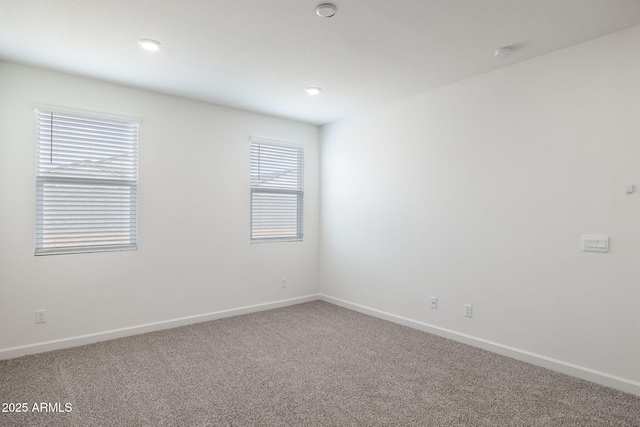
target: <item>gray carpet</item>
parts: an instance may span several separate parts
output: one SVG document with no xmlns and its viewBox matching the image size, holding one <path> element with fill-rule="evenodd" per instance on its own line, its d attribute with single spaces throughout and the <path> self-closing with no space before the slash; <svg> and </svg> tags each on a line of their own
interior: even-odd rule
<svg viewBox="0 0 640 427">
<path fill-rule="evenodd" d="M 0 362 L 0 402 L 28 403 L 28 413 L 0 413 L 1 426 L 552 426 L 640 426 L 640 398 L 485 351 L 318 301 L 274 310 L 225 319 Z M 33 412 L 33 403 L 48 402 L 47 409 L 56 412 Z M 66 402 L 71 404 L 71 412 L 64 412 Z"/>
</svg>

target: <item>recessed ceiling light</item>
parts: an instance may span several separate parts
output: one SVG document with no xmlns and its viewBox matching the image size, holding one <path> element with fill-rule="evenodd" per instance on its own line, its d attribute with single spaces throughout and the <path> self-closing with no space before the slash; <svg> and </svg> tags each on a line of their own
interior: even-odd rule
<svg viewBox="0 0 640 427">
<path fill-rule="evenodd" d="M 149 39 L 139 39 L 138 42 L 143 49 L 150 51 L 157 51 L 162 47 L 161 43 L 155 40 Z"/>
<path fill-rule="evenodd" d="M 311 95 L 318 95 L 322 90 L 321 88 L 317 87 L 308 87 L 307 89 L 306 87 L 306 92 Z"/>
<path fill-rule="evenodd" d="M 337 10 L 336 6 L 332 4 L 328 3 L 324 4 L 322 4 L 318 6 L 317 5 L 316 12 L 318 16 L 326 18 L 334 16 Z"/>
</svg>

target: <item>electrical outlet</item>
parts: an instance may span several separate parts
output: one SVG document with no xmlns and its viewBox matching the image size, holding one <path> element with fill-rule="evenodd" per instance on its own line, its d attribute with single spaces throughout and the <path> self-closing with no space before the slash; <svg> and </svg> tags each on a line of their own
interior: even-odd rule
<svg viewBox="0 0 640 427">
<path fill-rule="evenodd" d="M 35 323 L 44 323 L 46 322 L 45 313 L 46 315 L 46 310 L 42 309 L 43 310 L 36 310 L 36 314 Z"/>
<path fill-rule="evenodd" d="M 464 306 L 464 313 L 465 317 L 467 317 L 471 318 L 472 316 L 472 305 L 466 304 Z"/>
<path fill-rule="evenodd" d="M 437 297 L 433 297 L 433 295 L 430 299 L 430 305 L 432 309 L 437 309 Z"/>
<path fill-rule="evenodd" d="M 281 281 L 281 286 L 282 288 L 286 288 L 287 286 L 287 280 L 286 278 L 282 278 Z"/>
</svg>

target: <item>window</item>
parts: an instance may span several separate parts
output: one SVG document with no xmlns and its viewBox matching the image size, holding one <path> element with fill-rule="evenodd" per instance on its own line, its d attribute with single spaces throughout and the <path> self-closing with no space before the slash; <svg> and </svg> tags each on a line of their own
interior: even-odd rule
<svg viewBox="0 0 640 427">
<path fill-rule="evenodd" d="M 303 148 L 288 144 L 251 138 L 251 241 L 269 241 L 302 240 L 303 236 L 303 204 L 304 190 L 303 186 L 304 164 L 304 152 Z"/>
<path fill-rule="evenodd" d="M 137 164 L 138 122 L 133 120 L 98 117 L 38 108 L 36 112 L 37 119 L 36 204 L 36 255 L 137 249 Z"/>
</svg>

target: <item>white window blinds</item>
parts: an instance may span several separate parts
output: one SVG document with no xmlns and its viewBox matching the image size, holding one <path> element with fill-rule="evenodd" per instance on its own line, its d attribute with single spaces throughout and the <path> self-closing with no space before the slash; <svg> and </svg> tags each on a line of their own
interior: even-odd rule
<svg viewBox="0 0 640 427">
<path fill-rule="evenodd" d="M 299 240 L 303 239 L 304 159 L 304 148 L 251 138 L 251 241 L 268 241 Z"/>
<path fill-rule="evenodd" d="M 42 109 L 37 109 L 36 222 L 36 255 L 134 249 L 137 247 L 137 164 L 138 122 L 120 119 L 106 118 Z"/>
</svg>

